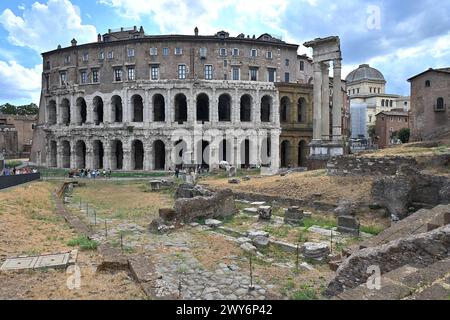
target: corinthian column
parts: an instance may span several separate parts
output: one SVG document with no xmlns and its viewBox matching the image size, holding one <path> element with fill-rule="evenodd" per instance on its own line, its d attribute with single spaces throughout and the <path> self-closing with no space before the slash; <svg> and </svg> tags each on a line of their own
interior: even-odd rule
<svg viewBox="0 0 450 320">
<path fill-rule="evenodd" d="M 341 90 L 342 85 L 341 82 L 341 60 L 336 58 L 333 62 L 333 107 L 332 111 L 333 119 L 333 124 L 332 122 L 333 130 L 332 134 L 333 136 L 333 141 L 340 141 L 342 137 L 342 108 L 343 98 Z"/>
<path fill-rule="evenodd" d="M 323 87 L 322 94 L 322 140 L 327 141 L 330 139 L 330 102 L 329 69 L 329 63 L 327 62 L 322 64 L 322 89 Z"/>
<path fill-rule="evenodd" d="M 314 109 L 313 116 L 313 139 L 317 142 L 321 141 L 322 135 L 321 114 L 322 116 L 322 75 L 321 62 L 314 62 L 314 100 L 313 111 Z"/>
</svg>

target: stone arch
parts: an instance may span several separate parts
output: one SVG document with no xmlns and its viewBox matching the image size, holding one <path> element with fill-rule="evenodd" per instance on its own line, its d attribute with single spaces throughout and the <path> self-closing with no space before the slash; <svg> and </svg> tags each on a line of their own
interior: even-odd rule
<svg viewBox="0 0 450 320">
<path fill-rule="evenodd" d="M 132 108 L 131 112 L 132 112 L 131 116 L 132 122 L 143 122 L 143 109 L 144 111 L 143 98 L 138 94 L 134 94 L 131 99 Z"/>
<path fill-rule="evenodd" d="M 86 168 L 86 156 L 87 150 L 85 142 L 82 140 L 80 140 L 76 142 L 75 147 L 75 168 L 79 169 L 83 169 Z"/>
<path fill-rule="evenodd" d="M 252 111 L 252 98 L 249 94 L 245 94 L 241 96 L 240 103 L 240 121 L 243 122 L 249 122 L 251 121 Z"/>
<path fill-rule="evenodd" d="M 298 167 L 307 167 L 307 158 L 309 154 L 309 150 L 307 141 L 301 140 L 298 145 Z"/>
<path fill-rule="evenodd" d="M 54 100 L 50 100 L 48 105 L 47 108 L 47 122 L 49 125 L 53 125 L 57 124 L 57 118 L 56 105 L 56 101 Z"/>
<path fill-rule="evenodd" d="M 124 159 L 123 145 L 122 141 L 118 140 L 114 140 L 111 144 L 111 170 L 122 170 L 123 168 L 123 157 Z"/>
<path fill-rule="evenodd" d="M 184 163 L 185 151 L 186 153 L 187 148 L 187 144 L 184 140 L 180 139 L 174 143 L 174 157 L 175 155 L 174 163 L 176 167 L 181 169 L 183 167 Z"/>
<path fill-rule="evenodd" d="M 119 123 L 123 122 L 123 110 L 122 99 L 119 95 L 114 95 L 111 99 L 111 122 L 115 123 Z"/>
<path fill-rule="evenodd" d="M 85 100 L 83 97 L 79 97 L 76 101 L 76 105 L 77 123 L 79 125 L 85 124 L 87 120 L 87 105 Z"/>
<path fill-rule="evenodd" d="M 70 142 L 66 140 L 63 140 L 61 143 L 62 155 L 62 160 L 61 167 L 64 168 L 71 168 L 71 149 Z"/>
<path fill-rule="evenodd" d="M 291 102 L 289 98 L 290 97 L 284 96 L 280 101 L 280 120 L 282 123 L 286 123 L 290 122 L 290 118 Z"/>
<path fill-rule="evenodd" d="M 226 93 L 219 95 L 218 107 L 218 111 L 219 121 L 222 121 L 227 122 L 231 121 L 231 112 L 232 100 L 230 95 Z"/>
<path fill-rule="evenodd" d="M 104 122 L 104 105 L 103 100 L 101 97 L 97 96 L 93 99 L 93 120 L 95 125 L 99 125 L 99 124 Z"/>
<path fill-rule="evenodd" d="M 165 170 L 166 160 L 166 154 L 165 145 L 163 141 L 161 140 L 156 140 L 153 144 L 154 164 L 154 169 L 157 170 Z"/>
<path fill-rule="evenodd" d="M 99 140 L 95 140 L 93 143 L 93 164 L 94 168 L 92 169 L 103 169 L 104 167 L 103 162 L 104 164 L 104 147 L 103 142 Z"/>
<path fill-rule="evenodd" d="M 132 142 L 131 153 L 131 157 L 132 169 L 135 170 L 143 170 L 144 168 L 144 146 L 142 141 L 140 140 L 135 140 Z"/>
<path fill-rule="evenodd" d="M 270 122 L 272 117 L 272 106 L 273 100 L 271 96 L 267 95 L 266 95 L 262 97 L 261 102 L 261 122 Z"/>
<path fill-rule="evenodd" d="M 157 122 L 164 122 L 165 120 L 165 100 L 163 95 L 159 94 L 155 94 L 152 99 L 153 103 L 153 120 Z"/>
<path fill-rule="evenodd" d="M 60 107 L 61 117 L 61 121 L 63 125 L 69 125 L 71 121 L 70 108 L 70 103 L 68 99 L 64 98 L 61 103 Z"/>
<path fill-rule="evenodd" d="M 208 122 L 209 120 L 209 96 L 204 93 L 202 93 L 197 96 L 196 101 L 196 109 L 197 121 Z"/>
<path fill-rule="evenodd" d="M 280 163 L 281 167 L 285 168 L 289 166 L 290 164 L 290 142 L 287 140 L 283 140 L 280 146 Z"/>
<path fill-rule="evenodd" d="M 57 142 L 53 140 L 51 141 L 50 142 L 50 160 L 49 167 L 56 168 L 57 166 Z"/>
<path fill-rule="evenodd" d="M 187 121 L 187 100 L 186 96 L 182 93 L 180 93 L 175 96 L 174 103 L 176 104 L 174 105 L 175 111 L 175 122 L 177 122 L 180 124 Z"/>
<path fill-rule="evenodd" d="M 297 104 L 297 120 L 299 123 L 303 123 L 307 121 L 307 104 L 305 99 L 303 98 L 299 98 Z"/>
<path fill-rule="evenodd" d="M 200 165 L 202 168 L 209 169 L 210 165 L 210 144 L 208 141 L 204 140 L 199 140 L 197 143 L 196 154 L 197 152 L 197 158 L 196 156 L 197 161 L 197 165 Z"/>
</svg>

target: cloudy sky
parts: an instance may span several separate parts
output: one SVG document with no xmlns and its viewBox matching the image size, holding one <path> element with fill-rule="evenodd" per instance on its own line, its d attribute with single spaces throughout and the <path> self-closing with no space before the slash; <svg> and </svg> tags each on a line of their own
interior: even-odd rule
<svg viewBox="0 0 450 320">
<path fill-rule="evenodd" d="M 388 81 L 387 92 L 409 95 L 409 86 L 406 79 L 430 67 L 450 67 L 450 0 L 435 1 L 431 0 L 379 0 L 371 1 L 343 0 L 133 0 L 95 0 L 91 1 L 73 0 L 2 0 L 0 4 L 0 103 L 10 102 L 16 104 L 34 102 L 38 103 L 40 91 L 42 63 L 40 53 L 54 49 L 60 44 L 64 47 L 70 45 L 70 40 L 75 37 L 81 43 L 96 41 L 97 33 L 105 33 L 107 29 L 143 25 L 147 34 L 174 33 L 192 34 L 196 25 L 200 30 L 200 34 L 212 34 L 220 30 L 226 30 L 235 36 L 240 33 L 259 35 L 266 32 L 281 37 L 286 41 L 301 44 L 310 39 L 332 35 L 340 35 L 344 60 L 344 76 L 360 64 L 367 63 L 381 71 Z M 298 53 L 312 54 L 309 50 L 301 46 Z"/>
</svg>

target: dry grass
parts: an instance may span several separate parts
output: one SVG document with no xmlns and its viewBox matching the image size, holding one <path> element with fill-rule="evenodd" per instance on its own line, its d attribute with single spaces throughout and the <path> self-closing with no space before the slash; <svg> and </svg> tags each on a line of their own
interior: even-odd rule
<svg viewBox="0 0 450 320">
<path fill-rule="evenodd" d="M 284 196 L 293 198 L 304 199 L 314 198 L 314 195 L 319 193 L 323 196 L 317 199 L 323 201 L 331 203 L 336 203 L 342 199 L 346 199 L 354 201 L 370 201 L 370 192 L 373 180 L 371 177 L 334 177 L 326 176 L 323 170 L 314 171 L 299 173 L 293 173 L 284 177 L 278 176 L 264 177 L 247 181 L 241 181 L 241 184 L 237 185 L 228 184 L 228 179 L 216 179 L 206 180 L 201 182 L 209 186 L 219 188 L 230 188 L 234 191 L 259 193 L 270 195 Z"/>
<path fill-rule="evenodd" d="M 5 258 L 20 255 L 34 255 L 48 253 L 68 252 L 74 249 L 67 245 L 68 241 L 77 236 L 69 227 L 61 217 L 56 214 L 54 205 L 51 199 L 51 193 L 54 189 L 55 185 L 43 182 L 38 182 L 0 192 L 0 264 Z M 137 285 L 124 273 L 112 274 L 95 274 L 96 265 L 100 262 L 97 251 L 90 251 L 86 252 L 80 252 L 77 263 L 81 270 L 81 290 L 68 290 L 66 283 L 68 276 L 64 271 L 43 270 L 18 273 L 4 272 L 0 274 L 0 299 L 124 299 L 143 298 L 141 291 Z"/>
<path fill-rule="evenodd" d="M 87 202 L 95 208 L 98 214 L 109 217 L 124 218 L 139 218 L 145 216 L 148 218 L 153 218 L 157 217 L 159 208 L 173 206 L 173 199 L 168 193 L 156 192 L 145 192 L 147 189 L 145 183 L 136 181 L 116 182 L 87 182 L 85 186 L 74 189 L 74 201 L 77 202 L 81 198 L 83 202 Z"/>
</svg>

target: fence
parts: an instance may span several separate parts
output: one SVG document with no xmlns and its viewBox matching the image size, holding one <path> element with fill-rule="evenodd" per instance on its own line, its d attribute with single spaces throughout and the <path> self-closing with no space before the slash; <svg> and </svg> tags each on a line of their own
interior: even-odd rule
<svg viewBox="0 0 450 320">
<path fill-rule="evenodd" d="M 10 176 L 0 176 L 0 190 L 22 184 L 37 180 L 39 180 L 41 176 L 40 177 L 40 173 L 33 173 L 31 174 L 12 175 Z"/>
</svg>

